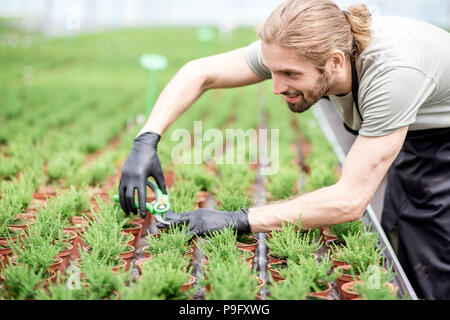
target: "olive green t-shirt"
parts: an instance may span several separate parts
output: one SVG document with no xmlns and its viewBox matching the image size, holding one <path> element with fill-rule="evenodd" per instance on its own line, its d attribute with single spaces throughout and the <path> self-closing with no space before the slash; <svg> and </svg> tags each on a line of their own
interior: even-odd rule
<svg viewBox="0 0 450 320">
<path fill-rule="evenodd" d="M 359 83 L 358 99 L 362 117 L 362 122 L 353 102 L 352 91 L 344 96 L 329 95 L 330 100 L 348 127 L 358 131 L 362 136 L 381 136 L 386 135 L 401 127 L 409 125 L 409 131 L 450 127 L 450 33 L 430 24 L 402 17 L 373 17 L 371 26 L 372 34 L 372 39 L 369 45 L 356 61 Z M 256 41 L 248 46 L 247 61 L 252 70 L 261 77 L 267 79 L 271 78 L 271 73 L 262 63 L 261 41 Z"/>
</svg>

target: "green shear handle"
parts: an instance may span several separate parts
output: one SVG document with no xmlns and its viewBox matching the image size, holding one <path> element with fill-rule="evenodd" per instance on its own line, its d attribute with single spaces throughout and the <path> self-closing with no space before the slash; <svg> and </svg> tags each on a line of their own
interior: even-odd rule
<svg viewBox="0 0 450 320">
<path fill-rule="evenodd" d="M 151 202 L 146 202 L 146 210 L 151 213 L 156 215 L 157 220 L 159 221 L 158 216 L 164 220 L 166 212 L 170 210 L 170 206 L 169 197 L 167 194 L 163 194 L 156 184 L 151 181 L 147 179 L 146 184 L 154 191 L 156 199 Z M 120 202 L 119 195 L 114 195 L 114 202 Z M 138 210 L 139 208 L 139 204 L 137 200 L 135 200 L 135 205 Z"/>
</svg>

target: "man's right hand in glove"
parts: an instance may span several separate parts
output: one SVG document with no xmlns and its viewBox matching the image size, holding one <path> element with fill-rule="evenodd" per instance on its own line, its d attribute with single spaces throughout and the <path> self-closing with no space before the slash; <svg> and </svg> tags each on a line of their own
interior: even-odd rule
<svg viewBox="0 0 450 320">
<path fill-rule="evenodd" d="M 145 132 L 137 137 L 134 141 L 132 149 L 123 167 L 119 187 L 120 206 L 128 216 L 130 211 L 136 214 L 138 213 L 135 204 L 135 189 L 137 189 L 139 207 L 139 211 L 143 219 L 146 215 L 146 211 L 145 207 L 146 201 L 146 181 L 149 176 L 154 177 L 159 189 L 165 194 L 167 194 L 165 181 L 159 158 L 157 154 L 157 145 L 161 137 L 160 135 L 154 132 Z"/>
</svg>

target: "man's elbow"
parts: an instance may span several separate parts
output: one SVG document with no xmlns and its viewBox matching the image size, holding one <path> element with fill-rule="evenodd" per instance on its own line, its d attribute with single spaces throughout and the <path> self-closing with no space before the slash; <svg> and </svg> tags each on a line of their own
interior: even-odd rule
<svg viewBox="0 0 450 320">
<path fill-rule="evenodd" d="M 339 201 L 338 206 L 342 223 L 347 222 L 354 221 L 360 219 L 365 211 L 368 204 L 368 201 L 362 197 L 356 196 L 345 199 Z"/>
</svg>

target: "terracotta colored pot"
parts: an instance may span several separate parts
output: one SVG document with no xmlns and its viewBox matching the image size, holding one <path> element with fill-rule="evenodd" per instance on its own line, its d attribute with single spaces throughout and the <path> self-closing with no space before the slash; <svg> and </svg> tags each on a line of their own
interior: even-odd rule
<svg viewBox="0 0 450 320">
<path fill-rule="evenodd" d="M 270 272 L 274 281 L 277 282 L 278 282 L 285 279 L 285 278 L 281 276 L 279 272 L 273 268 L 274 265 L 279 264 L 286 264 L 286 262 L 278 262 L 276 263 L 269 263 L 267 267 L 267 268 Z"/>
<path fill-rule="evenodd" d="M 255 241 L 255 243 L 250 244 L 240 243 L 242 242 L 237 242 L 236 247 L 240 249 L 248 250 L 254 253 L 255 253 L 259 243 L 258 239 L 252 237 Z"/>
<path fill-rule="evenodd" d="M 241 256 L 242 258 L 243 256 L 246 260 L 246 263 L 250 265 L 252 267 L 255 255 L 252 251 L 240 248 L 237 249 L 243 252 Z M 251 254 L 249 256 L 245 258 L 245 254 L 246 256 L 247 254 Z"/>
<path fill-rule="evenodd" d="M 210 192 L 206 191 L 198 191 L 196 194 L 196 203 L 198 204 L 199 208 L 205 208 L 206 204 L 206 200 L 207 200 L 210 194 Z"/>
<path fill-rule="evenodd" d="M 4 243 L 0 243 L 0 255 L 4 257 L 4 263 L 6 263 L 6 257 L 10 256 L 12 255 L 12 251 L 9 245 Z"/>
<path fill-rule="evenodd" d="M 50 269 L 55 272 L 61 270 L 62 265 L 63 261 L 63 260 L 60 256 L 56 256 L 54 259 L 55 262 L 51 265 L 50 264 Z"/>
<path fill-rule="evenodd" d="M 361 300 L 360 294 L 354 289 L 354 285 L 357 283 L 361 283 L 361 281 L 352 281 L 344 284 L 343 284 L 341 289 L 342 291 L 341 299 L 344 300 Z M 386 284 L 390 289 L 390 293 L 393 297 L 396 296 L 398 290 L 398 286 L 390 282 Z"/>
<path fill-rule="evenodd" d="M 327 287 L 329 287 L 325 290 L 318 292 L 314 292 L 308 293 L 309 296 L 313 296 L 318 297 L 328 298 L 330 292 L 332 288 L 332 284 L 328 282 Z"/>
<path fill-rule="evenodd" d="M 287 260 L 285 259 L 279 259 L 271 256 L 269 251 L 269 253 L 267 255 L 269 265 L 270 264 L 281 262 L 283 262 L 287 263 Z"/>
<path fill-rule="evenodd" d="M 183 283 L 183 286 L 179 289 L 183 292 L 188 290 L 192 288 L 195 282 L 195 278 L 192 274 L 191 276 L 190 274 L 189 279 L 184 285 Z"/>
<path fill-rule="evenodd" d="M 47 289 L 49 285 L 50 286 L 53 282 L 53 284 L 56 283 L 57 279 L 57 276 L 55 271 L 49 271 L 49 277 L 42 282 L 36 286 L 36 289 L 41 288 Z"/>
<path fill-rule="evenodd" d="M 149 261 L 150 261 L 150 258 L 142 258 L 140 259 L 139 259 L 135 261 L 135 265 L 137 268 L 140 275 L 142 274 L 142 266 Z"/>
<path fill-rule="evenodd" d="M 130 267 L 131 263 L 131 261 L 135 253 L 135 247 L 131 246 L 127 246 L 129 247 L 125 248 L 129 250 L 120 254 L 120 259 L 125 261 L 126 262 L 125 271 L 128 271 Z"/>
<path fill-rule="evenodd" d="M 341 292 L 340 296 L 341 300 L 349 300 L 357 298 L 360 298 L 360 294 L 357 292 L 353 286 L 358 282 L 362 282 L 360 281 L 349 281 L 351 282 L 344 283 L 341 288 Z"/>
<path fill-rule="evenodd" d="M 131 245 L 135 242 L 135 238 L 133 234 L 131 234 L 131 238 L 128 242 L 127 245 L 129 246 L 133 246 Z M 125 234 L 127 233 L 122 232 Z M 124 243 L 123 241 L 122 244 Z"/>
<path fill-rule="evenodd" d="M 16 243 L 17 241 L 21 241 L 26 235 L 25 231 L 22 229 L 11 226 L 8 227 L 12 232 L 13 230 L 15 235 L 14 235 L 8 238 L 0 238 L 0 244 L 1 244 L 5 246 L 9 246 L 9 243 L 12 242 Z"/>
<path fill-rule="evenodd" d="M 330 257 L 332 261 L 334 267 L 345 266 L 343 265 L 348 265 L 348 263 L 344 261 L 340 260 L 334 256 L 334 255 L 333 253 Z"/>
<path fill-rule="evenodd" d="M 24 230 L 25 234 L 28 236 L 27 230 L 28 226 L 34 224 L 34 219 L 30 219 L 28 215 L 22 213 L 17 215 L 18 220 L 19 220 L 17 224 L 11 225 L 10 225 L 11 227 L 20 229 Z"/>
<path fill-rule="evenodd" d="M 265 283 L 263 279 L 258 276 L 256 276 L 256 277 L 258 281 L 258 285 L 256 286 L 260 291 L 264 285 L 264 283 Z"/>
<path fill-rule="evenodd" d="M 53 187 L 49 186 L 43 186 L 45 187 L 41 187 L 33 194 L 33 198 L 39 200 L 45 200 L 45 201 L 49 198 L 55 197 L 56 195 L 56 191 Z"/>
<path fill-rule="evenodd" d="M 138 243 L 140 233 L 142 228 L 142 224 L 136 223 L 133 222 L 131 227 L 122 229 L 123 232 L 133 234 L 135 238 L 133 243 L 132 246 L 136 248 Z"/>
<path fill-rule="evenodd" d="M 83 226 L 87 226 L 90 219 L 88 218 L 90 217 L 80 216 L 74 216 L 71 220 L 72 222 L 76 227 L 80 225 Z"/>
<path fill-rule="evenodd" d="M 74 247 L 72 253 L 72 258 L 74 258 L 79 257 L 79 253 L 80 247 L 84 249 L 85 245 L 81 237 L 87 228 L 87 225 L 81 224 L 74 227 L 66 227 L 65 226 L 64 231 L 72 231 L 72 236 L 70 239 L 74 238 L 73 237 L 73 232 L 77 233 L 73 243 Z"/>
<path fill-rule="evenodd" d="M 120 270 L 124 270 L 126 266 L 126 261 L 122 260 L 121 259 L 121 263 L 117 266 L 115 266 L 111 269 L 115 272 L 119 272 Z"/>
<path fill-rule="evenodd" d="M 327 241 L 331 241 L 338 240 L 337 236 L 332 233 L 329 229 L 325 229 L 322 233 L 323 240 L 326 244 Z"/>
<path fill-rule="evenodd" d="M 66 238 L 62 241 L 65 242 L 71 245 L 72 245 L 72 250 L 70 255 L 69 258 L 70 260 L 72 257 L 76 257 L 78 253 L 78 246 L 77 248 L 78 240 L 78 234 L 77 232 L 73 230 L 69 230 L 65 228 L 63 231 L 64 234 L 67 235 L 67 238 Z"/>
<path fill-rule="evenodd" d="M 339 277 L 336 281 L 338 291 L 341 297 L 343 296 L 342 289 L 343 284 L 347 283 L 352 281 L 359 280 L 359 277 L 356 276 L 355 279 L 350 275 L 342 273 L 341 277 Z M 346 265 L 335 267 L 335 270 L 338 271 L 351 270 L 351 266 L 347 264 L 348 265 Z"/>
<path fill-rule="evenodd" d="M 65 269 L 69 267 L 70 263 L 70 258 L 73 251 L 73 245 L 69 243 L 67 248 L 63 250 L 60 251 L 57 256 L 61 258 L 62 260 L 61 270 L 63 273 Z"/>
</svg>

